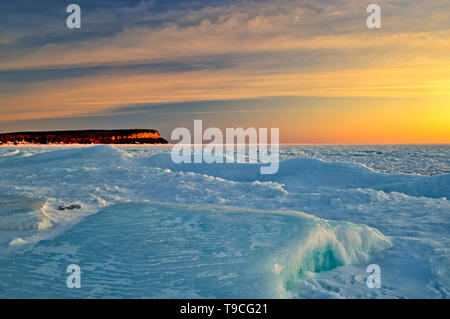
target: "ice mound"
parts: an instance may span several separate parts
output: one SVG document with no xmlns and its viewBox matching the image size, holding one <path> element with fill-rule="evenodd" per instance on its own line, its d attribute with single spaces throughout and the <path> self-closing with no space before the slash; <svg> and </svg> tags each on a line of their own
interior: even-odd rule
<svg viewBox="0 0 450 319">
<path fill-rule="evenodd" d="M 9 195 L 0 195 L 0 230 L 40 230 L 47 229 L 52 227 L 52 223 L 49 218 L 45 214 L 44 209 L 45 201 L 21 196 Z"/>
<path fill-rule="evenodd" d="M 378 230 L 365 225 L 358 225 L 346 222 L 327 221 L 319 218 L 315 223 L 307 237 L 299 238 L 299 242 L 294 242 L 289 248 L 282 258 L 274 265 L 274 269 L 279 273 L 282 279 L 283 287 L 287 290 L 294 289 L 299 281 L 310 273 L 318 273 L 336 268 L 343 265 L 354 264 L 363 264 L 368 262 L 371 256 L 391 246 L 391 242 Z M 309 219 L 314 217 L 304 216 L 303 218 Z"/>
<path fill-rule="evenodd" d="M 127 162 L 131 157 L 128 153 L 113 146 L 109 145 L 93 145 L 95 146 L 90 146 L 61 149 L 56 149 L 51 151 L 34 154 L 31 156 L 18 158 L 14 160 L 15 166 L 44 165 L 55 167 L 71 167 L 75 163 L 78 165 L 86 165 L 90 166 L 95 165 L 111 165 L 116 166 Z M 0 165 L 4 164 L 1 161 Z M 9 162 L 5 162 L 6 165 Z"/>
<path fill-rule="evenodd" d="M 71 229 L 50 241 L 40 241 L 32 251 L 18 252 L 0 258 L 0 295 L 28 297 L 82 297 L 169 298 L 175 296 L 189 298 L 274 298 L 281 297 L 311 272 L 324 272 L 349 263 L 365 263 L 377 253 L 391 245 L 389 240 L 373 227 L 345 222 L 329 221 L 303 213 L 251 210 L 202 206 L 149 203 L 128 203 L 107 208 L 96 214 L 88 217 Z M 66 275 L 63 270 L 69 263 L 79 263 L 83 273 L 83 289 L 66 289 L 65 284 Z M 36 269 L 52 269 L 43 274 L 31 273 L 20 267 L 32 267 Z M 11 261 L 7 258 L 14 258 L 16 267 L 5 267 Z"/>
<path fill-rule="evenodd" d="M 27 243 L 26 241 L 19 237 L 13 240 L 9 243 L 9 246 L 14 246 L 23 245 Z"/>
<path fill-rule="evenodd" d="M 170 153 L 161 153 L 145 158 L 139 159 L 139 163 L 142 165 L 167 169 L 174 171 L 194 172 L 236 181 L 254 181 L 263 178 L 266 180 L 272 180 L 266 177 L 269 175 L 260 175 L 260 164 L 232 163 L 225 163 L 225 157 L 224 159 L 224 163 L 213 163 L 209 164 L 205 163 L 193 163 L 193 155 L 191 156 L 192 160 L 191 163 L 183 163 L 177 164 L 173 162 Z M 268 164 L 264 164 L 266 167 Z"/>
<path fill-rule="evenodd" d="M 315 187 L 342 188 L 368 188 L 390 192 L 398 192 L 413 196 L 417 196 L 437 198 L 450 198 L 450 174 L 445 174 L 430 176 L 407 175 L 403 174 L 392 175 L 374 171 L 361 164 L 337 162 L 328 162 L 311 158 L 297 158 L 280 161 L 278 173 L 271 175 L 260 175 L 260 165 L 266 166 L 269 164 L 252 164 L 242 163 L 222 164 L 188 163 L 174 164 L 169 153 L 155 154 L 147 159 L 141 159 L 140 164 L 169 169 L 175 171 L 194 172 L 241 182 L 262 181 L 272 181 L 299 187 L 311 188 Z"/>
</svg>

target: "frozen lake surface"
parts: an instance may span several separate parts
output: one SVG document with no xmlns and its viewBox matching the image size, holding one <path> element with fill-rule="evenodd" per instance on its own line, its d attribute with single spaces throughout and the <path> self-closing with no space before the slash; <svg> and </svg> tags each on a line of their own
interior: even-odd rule
<svg viewBox="0 0 450 319">
<path fill-rule="evenodd" d="M 450 228 L 450 145 L 366 146 L 284 145 L 280 147 L 280 169 L 276 175 L 260 175 L 257 164 L 174 164 L 170 157 L 170 146 L 97 146 L 38 146 L 0 147 L 0 297 L 92 297 L 237 298 L 241 297 L 300 298 L 448 298 L 450 286 L 449 240 Z M 382 288 L 370 290 L 366 285 L 366 266 L 372 263 L 380 265 L 382 273 Z M 82 272 L 82 289 L 66 288 L 66 267 L 70 264 L 79 264 Z M 81 209 L 59 210 L 57 206 L 79 204 Z"/>
</svg>

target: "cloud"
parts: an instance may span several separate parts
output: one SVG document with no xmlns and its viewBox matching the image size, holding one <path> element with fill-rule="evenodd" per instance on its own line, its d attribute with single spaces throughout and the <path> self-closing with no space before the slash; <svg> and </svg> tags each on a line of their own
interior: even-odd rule
<svg viewBox="0 0 450 319">
<path fill-rule="evenodd" d="M 381 1 L 386 3 L 386 12 L 390 8 L 398 14 L 393 22 L 385 18 L 387 31 L 369 32 L 365 25 L 366 12 L 363 5 L 348 1 L 291 1 L 279 0 L 265 3 L 248 1 L 241 5 L 236 4 L 220 7 L 205 7 L 199 10 L 188 10 L 185 14 L 149 13 L 149 6 L 141 3 L 131 8 L 121 8 L 111 11 L 99 9 L 86 13 L 90 20 L 95 19 L 100 26 L 104 26 L 106 21 L 113 25 L 117 23 L 114 18 L 121 15 L 137 17 L 141 11 L 141 17 L 134 25 L 128 20 L 122 21 L 124 28 L 102 36 L 93 36 L 89 33 L 83 37 L 75 32 L 70 33 L 62 26 L 66 36 L 66 42 L 48 42 L 31 50 L 4 56 L 0 61 L 0 69 L 5 70 L 29 68 L 58 68 L 100 65 L 111 65 L 148 62 L 157 59 L 169 60 L 184 57 L 232 54 L 250 54 L 254 53 L 293 50 L 352 50 L 365 48 L 394 47 L 401 47 L 405 50 L 427 50 L 431 46 L 439 50 L 450 50 L 449 29 L 435 30 L 432 22 L 427 26 L 422 23 L 422 32 L 413 31 L 416 26 L 410 21 L 404 21 L 411 12 L 411 8 L 402 8 L 408 12 L 403 12 L 390 1 Z M 443 7 L 427 1 L 428 8 L 422 3 L 419 8 L 417 2 L 411 1 L 412 8 L 420 9 Z M 159 22 L 155 25 L 149 22 L 153 20 Z M 81 31 L 89 29 L 89 23 Z M 170 17 L 174 20 L 166 20 Z"/>
<path fill-rule="evenodd" d="M 58 2 L 46 0 L 36 15 L 37 3 L 32 9 L 27 2 L 3 2 L 0 7 L 0 28 L 10 23 L 16 27 L 0 36 L 0 108 L 3 120 L 11 120 L 79 116 L 109 112 L 134 104 L 257 98 L 267 96 L 427 96 L 449 95 L 450 55 L 450 4 L 432 0 L 381 0 L 383 29 L 370 31 L 365 25 L 365 3 L 351 0 L 317 1 L 304 0 L 197 2 L 142 1 L 131 3 L 126 1 L 104 2 L 81 1 L 83 23 L 80 31 L 66 29 L 64 7 Z"/>
<path fill-rule="evenodd" d="M 326 71 L 318 72 L 312 71 L 300 74 L 289 72 L 269 74 L 262 72 L 231 69 L 201 70 L 156 74 L 129 74 L 117 76 L 105 74 L 87 78 L 63 79 L 50 83 L 45 82 L 36 84 L 25 94 L 11 94 L 5 93 L 0 95 L 0 110 L 13 110 L 13 112 L 2 114 L 3 119 L 16 120 L 22 118 L 34 118 L 72 116 L 102 112 L 107 113 L 116 108 L 126 105 L 144 103 L 165 103 L 172 102 L 235 99 L 269 96 L 389 96 L 423 96 L 448 95 L 450 66 L 435 67 L 434 61 L 424 61 L 420 63 L 404 63 L 396 67 Z"/>
</svg>

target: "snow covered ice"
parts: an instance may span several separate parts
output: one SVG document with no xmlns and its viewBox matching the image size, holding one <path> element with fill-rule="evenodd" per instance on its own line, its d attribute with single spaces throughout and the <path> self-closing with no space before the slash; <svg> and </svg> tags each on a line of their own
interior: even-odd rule
<svg viewBox="0 0 450 319">
<path fill-rule="evenodd" d="M 285 145 L 280 148 L 280 169 L 276 175 L 260 175 L 258 164 L 174 164 L 170 157 L 170 146 L 84 146 L 0 147 L 0 297 L 30 298 L 61 297 L 240 298 L 250 297 L 291 298 L 448 298 L 450 285 L 449 242 L 450 220 L 450 146 L 305 146 Z M 82 272 L 82 289 L 66 288 L 66 267 L 70 264 L 79 264 Z M 382 273 L 382 288 L 368 289 L 366 268 L 371 262 L 380 265 Z M 79 204 L 83 209 L 59 211 L 57 206 Z"/>
</svg>

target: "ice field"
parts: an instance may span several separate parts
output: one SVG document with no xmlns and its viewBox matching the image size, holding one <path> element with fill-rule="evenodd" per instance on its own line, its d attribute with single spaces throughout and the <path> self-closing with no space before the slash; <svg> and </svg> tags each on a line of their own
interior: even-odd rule
<svg viewBox="0 0 450 319">
<path fill-rule="evenodd" d="M 107 298 L 365 298 L 448 298 L 450 286 L 449 240 L 450 224 L 450 145 L 406 146 L 366 146 L 280 145 L 280 169 L 276 175 L 261 175 L 258 164 L 173 164 L 170 155 L 170 146 L 96 146 L 40 146 L 0 147 L 0 297 L 33 298 L 60 297 Z M 82 270 L 81 289 L 69 289 L 66 285 L 66 266 L 77 263 Z M 366 267 L 371 263 L 379 264 L 382 274 L 382 288 L 368 289 Z M 81 209 L 58 210 L 59 205 L 80 205 Z"/>
</svg>

